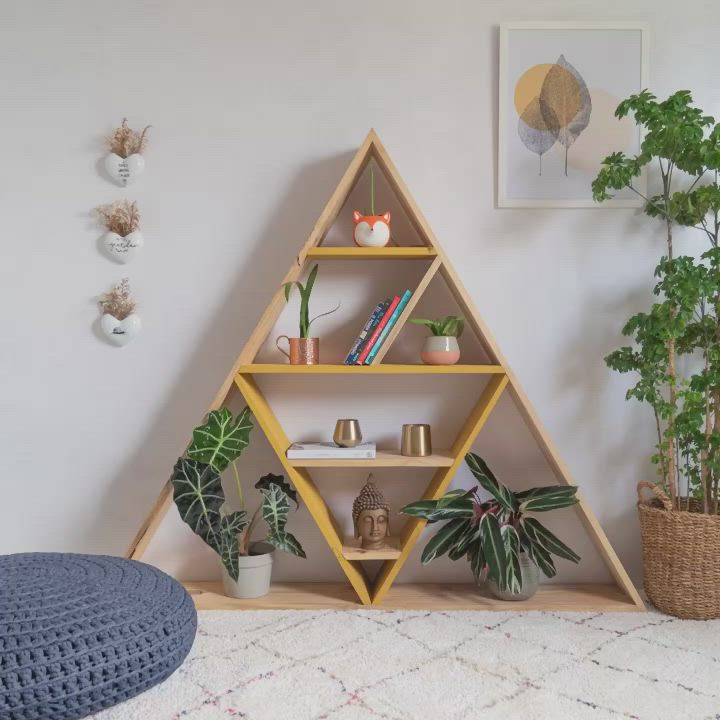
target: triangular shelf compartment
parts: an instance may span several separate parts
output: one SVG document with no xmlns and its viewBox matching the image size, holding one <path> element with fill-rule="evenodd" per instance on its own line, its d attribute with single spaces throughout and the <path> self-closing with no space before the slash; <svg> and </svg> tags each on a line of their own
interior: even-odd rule
<svg viewBox="0 0 720 720">
<path fill-rule="evenodd" d="M 290 441 L 283 431 L 254 378 L 260 374 L 350 374 L 354 375 L 455 373 L 469 377 L 485 375 L 476 403 L 452 446 L 448 450 L 450 462 L 437 467 L 423 497 L 436 498 L 443 494 L 471 445 L 504 392 L 508 391 L 559 483 L 572 484 L 571 477 L 517 381 L 374 130 L 371 130 L 350 164 L 293 263 L 210 406 L 210 411 L 223 406 L 234 387 L 239 389 L 341 567 L 352 588 L 322 583 L 278 584 L 267 597 L 245 602 L 223 597 L 213 583 L 187 583 L 199 608 L 351 608 L 358 602 L 385 608 L 466 609 L 514 609 L 515 605 L 485 598 L 472 586 L 392 585 L 417 540 L 425 524 L 411 517 L 400 533 L 399 556 L 385 561 L 375 581 L 370 582 L 360 561 L 344 558 L 342 533 L 312 478 L 310 468 L 295 465 L 284 456 Z M 386 364 L 379 353 L 373 366 L 359 367 L 340 365 L 295 366 L 255 363 L 256 356 L 286 304 L 281 284 L 300 279 L 312 261 L 333 259 L 377 262 L 425 259 L 429 264 L 416 289 L 412 302 L 384 346 L 384 357 L 430 283 L 436 276 L 444 278 L 466 321 L 468 329 L 478 337 L 488 362 L 480 365 L 458 365 L 447 368 L 408 364 Z M 371 159 L 378 166 L 417 238 L 417 244 L 374 249 L 322 244 Z M 522 604 L 522 609 L 606 611 L 611 610 L 643 610 L 644 604 L 585 500 L 581 498 L 576 508 L 591 539 L 615 581 L 615 585 L 551 585 L 541 589 L 532 600 Z M 126 554 L 128 558 L 140 559 L 172 502 L 172 488 L 169 480 Z"/>
</svg>

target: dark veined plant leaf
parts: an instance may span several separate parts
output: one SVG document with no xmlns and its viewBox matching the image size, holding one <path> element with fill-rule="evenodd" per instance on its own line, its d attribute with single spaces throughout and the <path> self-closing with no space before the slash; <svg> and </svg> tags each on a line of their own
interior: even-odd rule
<svg viewBox="0 0 720 720">
<path fill-rule="evenodd" d="M 224 471 L 229 463 L 236 459 L 248 445 L 250 433 L 253 427 L 250 409 L 246 406 L 233 422 L 232 412 L 226 408 L 210 412 L 206 422 L 194 429 L 191 444 L 187 451 L 188 458 L 210 465 L 220 472 Z"/>
<path fill-rule="evenodd" d="M 512 492 L 505 486 L 499 483 L 483 459 L 474 453 L 466 453 L 465 460 L 467 465 L 474 476 L 485 490 L 490 493 L 495 500 L 506 510 L 513 511 L 516 507 Z"/>
<path fill-rule="evenodd" d="M 283 475 L 275 475 L 270 473 L 261 477 L 255 485 L 254 487 L 260 490 L 269 489 L 273 485 L 277 485 L 295 504 L 297 509 L 299 506 L 296 490 L 286 481 Z"/>
<path fill-rule="evenodd" d="M 461 518 L 457 518 L 442 526 L 433 537 L 429 540 L 424 549 L 421 556 L 421 562 L 423 565 L 427 564 L 437 557 L 444 555 L 453 545 L 462 534 L 466 527 L 468 520 Z"/>
<path fill-rule="evenodd" d="M 472 574 L 478 582 L 486 566 L 486 561 L 483 549 L 481 543 L 472 544 L 468 553 L 468 558 L 470 562 Z"/>
<path fill-rule="evenodd" d="M 263 518 L 268 528 L 267 541 L 277 548 L 304 558 L 306 555 L 300 544 L 295 537 L 286 531 L 286 526 L 290 508 L 288 496 L 278 484 L 273 483 L 261 490 L 263 497 L 261 512 Z"/>
<path fill-rule="evenodd" d="M 516 594 L 520 593 L 522 584 L 522 578 L 519 558 L 520 544 L 518 533 L 512 525 L 505 525 L 501 527 L 501 534 L 504 542 L 508 560 L 505 577 L 506 586 L 512 593 Z"/>
<path fill-rule="evenodd" d="M 554 564 L 550 555 L 540 544 L 533 540 L 525 530 L 523 520 L 518 527 L 518 533 L 521 545 L 524 550 L 530 559 L 546 577 L 550 578 L 556 576 L 556 570 Z"/>
<path fill-rule="evenodd" d="M 531 539 L 542 546 L 548 552 L 575 563 L 580 561 L 581 557 L 561 541 L 549 530 L 536 519 L 527 517 L 523 519 L 526 532 Z"/>
<path fill-rule="evenodd" d="M 450 551 L 449 556 L 451 560 L 456 560 L 468 554 L 472 543 L 480 544 L 481 533 L 479 523 L 474 521 L 466 521 L 466 528 L 459 537 Z"/>
<path fill-rule="evenodd" d="M 505 576 L 506 578 L 507 555 L 504 542 L 501 535 L 500 526 L 496 517 L 491 513 L 487 513 L 481 518 L 480 525 L 482 536 L 482 547 L 486 562 L 488 566 L 488 574 L 498 585 L 501 590 L 506 590 Z"/>
<path fill-rule="evenodd" d="M 457 518 L 464 518 L 468 519 L 473 517 L 473 500 L 469 497 L 465 495 L 455 497 L 441 505 L 439 503 L 444 499 L 436 500 L 423 500 L 410 503 L 399 510 L 404 514 L 425 519 L 429 522 L 434 522 L 442 520 L 451 520 Z"/>
<path fill-rule="evenodd" d="M 548 491 L 529 495 L 520 501 L 519 508 L 521 512 L 543 512 L 568 507 L 577 504 L 578 500 L 576 496 L 578 488 L 574 486 L 558 486 L 554 492 Z"/>
<path fill-rule="evenodd" d="M 220 557 L 222 562 L 228 573 L 233 580 L 237 581 L 239 572 L 238 559 L 240 554 L 239 545 L 239 535 L 247 526 L 249 522 L 245 511 L 238 511 L 221 516 L 220 524 Z"/>
</svg>

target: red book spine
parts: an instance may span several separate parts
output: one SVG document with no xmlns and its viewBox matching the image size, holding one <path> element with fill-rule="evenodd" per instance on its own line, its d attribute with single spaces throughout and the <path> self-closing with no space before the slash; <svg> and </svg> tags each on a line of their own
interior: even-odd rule
<svg viewBox="0 0 720 720">
<path fill-rule="evenodd" d="M 356 364 L 362 365 L 372 349 L 372 348 L 400 301 L 400 296 L 395 296 L 392 302 L 378 325 L 375 329 L 370 339 L 366 344 L 364 350 L 358 358 Z"/>
</svg>

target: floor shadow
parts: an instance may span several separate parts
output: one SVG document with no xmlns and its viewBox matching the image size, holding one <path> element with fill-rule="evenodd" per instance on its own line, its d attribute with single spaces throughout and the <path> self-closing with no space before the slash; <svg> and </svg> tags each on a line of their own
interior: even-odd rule
<svg viewBox="0 0 720 720">
<path fill-rule="evenodd" d="M 329 197 L 353 156 L 352 151 L 316 161 L 305 166 L 290 181 L 283 196 L 279 198 L 269 222 L 257 238 L 251 251 L 243 259 L 233 286 L 217 306 L 210 324 L 198 340 L 197 349 L 178 374 L 177 381 L 160 407 L 141 421 L 149 429 L 143 436 L 142 442 L 120 469 L 98 506 L 95 519 L 82 542 L 83 547 L 95 552 L 123 554 L 148 514 L 166 480 L 176 458 L 185 448 L 192 427 L 201 421 L 216 391 L 224 379 L 275 290 L 265 279 L 269 277 L 282 278 L 296 255 L 303 238 L 308 236 Z M 237 207 L 238 227 L 247 208 Z"/>
</svg>

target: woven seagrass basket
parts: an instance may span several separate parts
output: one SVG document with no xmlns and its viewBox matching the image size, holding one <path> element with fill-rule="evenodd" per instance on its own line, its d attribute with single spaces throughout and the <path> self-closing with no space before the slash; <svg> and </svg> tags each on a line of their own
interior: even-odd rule
<svg viewBox="0 0 720 720">
<path fill-rule="evenodd" d="M 700 501 L 690 498 L 690 510 L 673 510 L 670 500 L 661 489 L 652 483 L 643 481 L 638 484 L 638 508 L 642 539 L 644 571 L 644 588 L 651 602 L 661 611 L 685 619 L 705 619 L 720 618 L 720 514 L 710 515 L 702 513 Z M 652 491 L 653 497 L 644 500 L 641 493 L 644 488 Z M 681 503 L 684 507 L 688 499 L 683 498 Z"/>
</svg>

